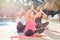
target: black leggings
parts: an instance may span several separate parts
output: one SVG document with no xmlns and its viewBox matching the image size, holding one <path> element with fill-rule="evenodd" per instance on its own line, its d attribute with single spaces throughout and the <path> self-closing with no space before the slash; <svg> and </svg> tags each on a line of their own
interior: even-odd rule
<svg viewBox="0 0 60 40">
<path fill-rule="evenodd" d="M 43 32 L 45 29 L 45 27 L 50 23 L 49 22 L 43 23 L 42 26 L 37 28 L 38 29 L 33 32 L 31 29 L 28 29 L 25 33 L 26 36 L 31 36 L 35 33 L 39 33 L 39 34 Z"/>
<path fill-rule="evenodd" d="M 17 26 L 17 32 L 20 33 L 18 32 L 23 32 L 23 30 L 24 30 L 26 25 L 23 25 L 20 21 Z"/>
<path fill-rule="evenodd" d="M 43 32 L 48 24 L 50 23 L 48 22 L 41 24 L 40 26 L 36 25 L 36 29 L 38 30 L 35 30 L 35 34 L 36 33 L 38 32 L 39 34 Z"/>
</svg>

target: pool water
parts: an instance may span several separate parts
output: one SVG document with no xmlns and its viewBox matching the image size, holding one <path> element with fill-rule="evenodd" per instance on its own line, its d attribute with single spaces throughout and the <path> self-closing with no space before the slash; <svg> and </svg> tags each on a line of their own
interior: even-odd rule
<svg viewBox="0 0 60 40">
<path fill-rule="evenodd" d="M 13 23 L 17 23 L 16 22 L 15 20 L 0 20 L 0 26 L 7 26 Z"/>
</svg>

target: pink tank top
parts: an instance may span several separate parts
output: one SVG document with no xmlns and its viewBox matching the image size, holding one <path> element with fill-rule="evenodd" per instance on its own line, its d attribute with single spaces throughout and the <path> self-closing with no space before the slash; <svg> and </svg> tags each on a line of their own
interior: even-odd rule
<svg viewBox="0 0 60 40">
<path fill-rule="evenodd" d="M 36 23 L 35 25 L 35 21 L 30 20 L 26 22 L 26 26 L 24 31 L 25 33 L 28 29 L 32 29 L 30 30 L 35 31 L 36 28 L 35 27 Z"/>
</svg>

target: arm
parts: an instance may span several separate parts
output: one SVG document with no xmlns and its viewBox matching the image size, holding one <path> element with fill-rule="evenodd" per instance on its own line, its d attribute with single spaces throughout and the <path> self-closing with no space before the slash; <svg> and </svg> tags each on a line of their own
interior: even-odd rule
<svg viewBox="0 0 60 40">
<path fill-rule="evenodd" d="M 34 17 L 34 21 L 37 17 L 41 17 L 42 15 L 40 11 L 38 12 L 35 10 L 32 11 L 36 12 L 35 16 Z"/>
<path fill-rule="evenodd" d="M 21 11 L 24 13 L 26 13 L 26 12 L 22 7 Z"/>
<path fill-rule="evenodd" d="M 38 13 L 35 9 L 31 9 L 36 13 Z"/>
<path fill-rule="evenodd" d="M 29 13 L 28 14 L 33 10 L 31 9 L 29 10 L 25 13 Z"/>
</svg>

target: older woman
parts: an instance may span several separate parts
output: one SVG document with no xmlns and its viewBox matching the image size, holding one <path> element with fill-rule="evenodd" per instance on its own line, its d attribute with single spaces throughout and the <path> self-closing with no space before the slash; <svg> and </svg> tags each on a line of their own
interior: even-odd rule
<svg viewBox="0 0 60 40">
<path fill-rule="evenodd" d="M 26 23 L 25 18 L 25 16 L 22 11 L 20 11 L 16 19 L 16 20 L 18 23 L 17 27 L 17 31 L 18 33 L 23 32 L 23 31 L 25 28 Z"/>
</svg>

